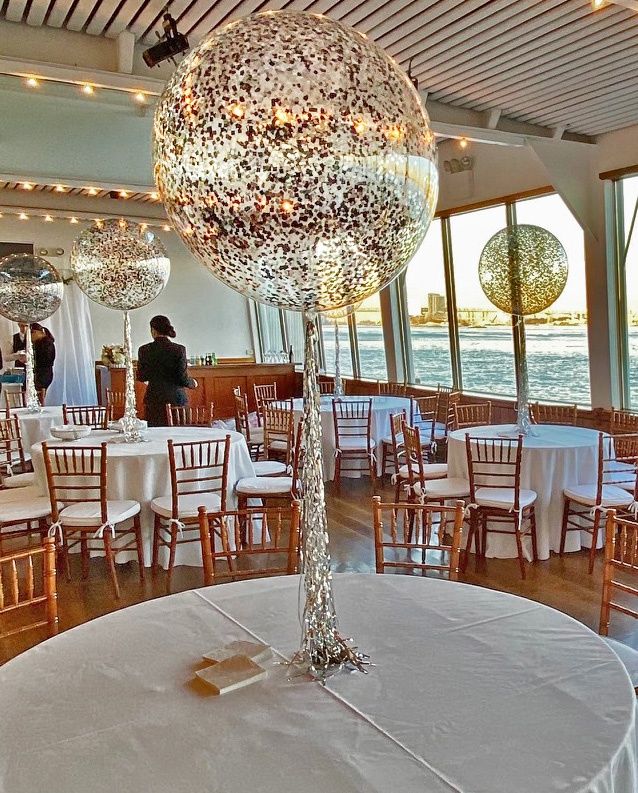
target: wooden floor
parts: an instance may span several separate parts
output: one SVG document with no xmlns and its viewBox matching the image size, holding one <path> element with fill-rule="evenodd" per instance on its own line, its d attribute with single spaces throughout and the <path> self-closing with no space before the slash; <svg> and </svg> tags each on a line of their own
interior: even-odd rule
<svg viewBox="0 0 638 793">
<path fill-rule="evenodd" d="M 587 574 L 587 553 L 567 553 L 563 559 L 553 555 L 549 560 L 530 565 L 526 582 L 521 579 L 517 560 L 486 559 L 475 572 L 473 556 L 463 580 L 468 583 L 513 593 L 551 606 L 570 615 L 596 631 L 598 627 L 601 592 L 602 552 L 598 556 L 594 575 Z M 117 566 L 122 592 L 121 601 L 115 601 L 102 558 L 91 559 L 90 578 L 86 581 L 80 581 L 79 560 L 77 556 L 72 561 L 72 582 L 68 583 L 58 577 L 60 630 L 64 631 L 114 610 L 166 594 L 166 580 L 163 571 L 154 576 L 147 569 L 145 583 L 139 581 L 137 565 L 132 563 Z M 368 479 L 345 481 L 340 491 L 328 483 L 327 495 L 331 557 L 335 572 L 374 573 L 374 548 L 371 513 L 372 489 Z M 0 664 L 40 641 L 44 637 L 36 631 L 0 642 Z M 174 573 L 172 591 L 176 592 L 202 586 L 202 570 L 194 567 L 177 567 Z M 633 619 L 613 616 L 611 635 L 638 648 L 638 627 Z M 381 495 L 391 502 L 393 488 L 378 489 Z"/>
</svg>

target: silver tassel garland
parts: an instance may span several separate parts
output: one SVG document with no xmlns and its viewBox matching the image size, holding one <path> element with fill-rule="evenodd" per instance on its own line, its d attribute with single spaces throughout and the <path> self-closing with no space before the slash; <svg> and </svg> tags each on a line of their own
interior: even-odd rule
<svg viewBox="0 0 638 793">
<path fill-rule="evenodd" d="M 341 376 L 340 361 L 340 345 L 338 319 L 334 319 L 335 341 L 335 370 L 334 387 L 333 391 L 334 395 L 338 397 L 343 396 L 344 392 Z"/>
<path fill-rule="evenodd" d="M 41 407 L 35 385 L 34 370 L 34 355 L 32 343 L 31 328 L 29 323 L 26 323 L 25 340 L 26 349 L 25 350 L 26 355 L 25 372 L 26 379 L 25 386 L 26 409 L 31 413 L 36 413 L 41 412 Z"/>
<path fill-rule="evenodd" d="M 126 364 L 125 395 L 125 399 L 124 414 L 121 420 L 121 424 L 125 443 L 136 443 L 142 441 L 142 437 L 139 428 L 137 416 L 136 403 L 135 384 L 133 366 L 133 354 L 129 311 L 124 311 L 124 341 Z"/>
</svg>

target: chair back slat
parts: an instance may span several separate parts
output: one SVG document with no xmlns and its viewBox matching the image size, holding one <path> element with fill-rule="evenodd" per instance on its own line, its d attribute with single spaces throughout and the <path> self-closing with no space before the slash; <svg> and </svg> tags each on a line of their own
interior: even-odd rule
<svg viewBox="0 0 638 793">
<path fill-rule="evenodd" d="M 605 558 L 603 577 L 603 585 L 599 633 L 604 636 L 608 635 L 612 610 L 632 617 L 638 619 L 638 522 L 617 518 L 615 510 L 608 510 L 606 525 Z M 619 594 L 619 600 L 614 599 Z"/>
<path fill-rule="evenodd" d="M 378 495 L 373 500 L 373 510 L 375 541 L 376 573 L 385 573 L 387 568 L 425 575 L 431 570 L 446 575 L 451 580 L 458 581 L 461 534 L 464 511 L 463 501 L 457 501 L 454 507 L 413 503 L 383 503 Z M 449 522 L 453 526 L 450 534 L 447 529 Z"/>
<path fill-rule="evenodd" d="M 626 410 L 620 410 L 612 409 L 610 424 L 610 431 L 612 435 L 628 433 L 638 433 L 638 413 Z"/>
<path fill-rule="evenodd" d="M 212 426 L 214 419 L 214 403 L 211 402 L 208 406 L 181 406 L 170 404 L 166 404 L 166 414 L 168 426 L 193 426 L 208 427 Z"/>
<path fill-rule="evenodd" d="M 454 428 L 455 430 L 492 424 L 492 405 L 489 401 L 484 403 L 464 404 L 455 403 L 453 406 L 454 412 Z"/>
<path fill-rule="evenodd" d="M 425 485 L 425 472 L 421 437 L 419 428 L 410 426 L 405 422 L 402 423 L 402 432 L 408 476 L 408 482 L 412 491 L 415 492 L 415 485 L 419 485 L 422 489 Z"/>
<path fill-rule="evenodd" d="M 407 388 L 405 384 L 393 382 L 378 381 L 378 395 L 385 395 L 401 397 L 406 397 Z"/>
<path fill-rule="evenodd" d="M 13 467 L 20 466 L 23 471 L 26 461 L 19 421 L 16 416 L 10 416 L 6 418 L 0 418 L 0 474 L 5 475 L 11 475 Z"/>
<path fill-rule="evenodd" d="M 294 433 L 294 415 L 291 402 L 289 407 L 280 408 L 275 401 L 265 405 L 263 409 L 264 445 L 266 459 L 279 456 L 289 466 L 293 455 Z"/>
<path fill-rule="evenodd" d="M 392 448 L 395 475 L 398 475 L 402 460 L 405 456 L 404 440 L 403 435 L 403 424 L 407 422 L 407 415 L 405 409 L 390 415 L 390 424 Z"/>
<path fill-rule="evenodd" d="M 513 510 L 518 512 L 519 506 L 521 466 L 522 462 L 523 436 L 519 434 L 517 438 L 482 438 L 471 437 L 471 433 L 466 433 L 465 438 L 467 462 L 470 485 L 470 494 L 471 502 L 475 501 L 477 489 L 482 488 L 494 489 L 499 488 L 513 488 L 515 492 Z"/>
<path fill-rule="evenodd" d="M 261 426 L 261 417 L 264 405 L 268 400 L 277 400 L 277 383 L 263 384 L 254 384 L 253 388 L 259 425 Z"/>
<path fill-rule="evenodd" d="M 334 378 L 325 378 L 325 377 L 318 380 L 318 389 L 320 395 L 331 395 L 334 393 L 335 383 Z"/>
<path fill-rule="evenodd" d="M 410 422 L 411 426 L 419 428 L 422 442 L 429 442 L 431 445 L 434 441 L 436 425 L 438 417 L 439 401 L 439 394 L 431 396 L 417 397 L 411 397 L 410 414 Z"/>
<path fill-rule="evenodd" d="M 228 470 L 231 441 L 230 435 L 226 435 L 223 440 L 196 441 L 176 443 L 171 439 L 167 440 L 171 482 L 172 509 L 173 517 L 178 518 L 179 496 L 197 493 L 216 493 L 221 499 L 221 509 L 225 510 L 228 479 Z"/>
<path fill-rule="evenodd" d="M 334 399 L 332 404 L 336 443 L 338 448 L 342 439 L 361 437 L 367 438 L 369 444 L 371 429 L 372 405 L 372 399 Z"/>
<path fill-rule="evenodd" d="M 93 405 L 77 406 L 69 406 L 63 403 L 63 418 L 64 424 L 68 424 L 86 426 L 96 429 L 104 430 L 108 428 L 108 424 L 110 420 L 110 410 L 108 406 Z"/>
<path fill-rule="evenodd" d="M 54 523 L 59 519 L 59 504 L 66 505 L 75 503 L 92 502 L 101 503 L 101 519 L 104 524 L 107 520 L 107 443 L 103 442 L 98 446 L 54 446 L 45 441 L 42 445 L 42 449 L 49 493 L 51 501 L 51 512 Z"/>
<path fill-rule="evenodd" d="M 537 402 L 529 405 L 530 417 L 534 424 L 551 424 L 575 426 L 577 423 L 577 404 L 563 405 L 553 405 Z"/>
</svg>

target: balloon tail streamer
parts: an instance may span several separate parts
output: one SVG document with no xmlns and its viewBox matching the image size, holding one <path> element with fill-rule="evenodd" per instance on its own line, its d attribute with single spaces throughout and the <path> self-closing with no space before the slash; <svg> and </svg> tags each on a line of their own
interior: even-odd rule
<svg viewBox="0 0 638 793">
<path fill-rule="evenodd" d="M 335 338 L 335 367 L 334 390 L 333 389 L 334 396 L 343 396 L 344 392 L 341 376 L 340 361 L 340 345 L 338 321 L 336 318 L 334 322 Z"/>
<path fill-rule="evenodd" d="M 517 347 L 519 352 L 519 359 L 516 364 L 517 408 L 517 429 L 519 433 L 526 436 L 532 434 L 532 428 L 529 411 L 529 385 L 526 346 L 526 337 L 524 319 L 523 315 L 512 315 L 513 330 L 514 334 L 518 341 Z"/>
<path fill-rule="evenodd" d="M 339 634 L 332 588 L 323 474 L 322 438 L 319 394 L 317 386 L 317 364 L 315 347 L 316 325 L 316 313 L 305 314 L 305 358 L 303 394 L 304 398 L 303 435 L 305 454 L 301 477 L 302 493 L 302 577 L 305 594 L 301 648 L 291 662 L 305 668 L 315 678 L 321 680 L 343 668 L 354 668 L 366 672 L 367 656 L 361 653 Z"/>
<path fill-rule="evenodd" d="M 42 411 L 35 385 L 34 370 L 34 356 L 30 324 L 26 323 L 25 341 L 26 345 L 26 357 L 25 370 L 26 380 L 25 387 L 26 407 L 28 412 L 35 413 Z"/>
<path fill-rule="evenodd" d="M 134 373 L 133 370 L 133 357 L 131 333 L 130 318 L 128 311 L 124 311 L 124 340 L 126 364 L 125 395 L 124 413 L 121 422 L 125 443 L 136 443 L 142 440 L 137 417 Z"/>
</svg>

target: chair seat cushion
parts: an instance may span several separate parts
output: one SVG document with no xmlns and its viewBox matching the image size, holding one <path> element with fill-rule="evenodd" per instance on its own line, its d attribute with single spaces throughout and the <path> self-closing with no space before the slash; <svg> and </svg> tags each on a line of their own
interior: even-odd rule
<svg viewBox="0 0 638 793">
<path fill-rule="evenodd" d="M 209 513 L 216 512 L 221 510 L 221 499 L 219 495 L 215 493 L 206 492 L 200 493 L 195 492 L 186 494 L 179 495 L 178 500 L 178 516 L 180 519 L 197 517 L 199 507 L 204 506 Z M 153 499 L 151 503 L 151 510 L 162 517 L 168 518 L 172 517 L 172 496 L 162 496 Z"/>
<path fill-rule="evenodd" d="M 462 478 L 443 478 L 441 479 L 428 480 L 425 489 L 425 496 L 429 499 L 463 499 L 468 497 L 470 493 L 470 486 L 469 481 Z M 416 483 L 414 489 L 416 495 L 421 495 L 421 487 L 420 483 Z"/>
<path fill-rule="evenodd" d="M 447 477 L 448 467 L 445 463 L 434 463 L 430 464 L 423 464 L 424 476 L 426 480 L 441 479 Z M 408 464 L 399 467 L 399 478 L 408 480 L 409 477 Z M 418 477 L 419 473 L 418 466 L 413 464 L 413 471 Z"/>
<path fill-rule="evenodd" d="M 367 448 L 366 438 L 362 436 L 341 436 L 338 441 L 337 448 L 350 451 L 358 450 L 366 452 Z M 370 439 L 370 448 L 374 449 L 376 445 L 374 439 Z"/>
<path fill-rule="evenodd" d="M 602 637 L 609 647 L 613 650 L 620 660 L 627 671 L 634 687 L 638 687 L 638 651 L 627 645 L 616 640 L 606 637 Z"/>
<path fill-rule="evenodd" d="M 269 449 L 275 451 L 287 451 L 289 445 L 286 441 L 282 440 L 272 440 L 269 445 Z"/>
<path fill-rule="evenodd" d="M 102 522 L 100 502 L 85 502 L 67 506 L 60 513 L 59 518 L 62 525 L 66 527 L 100 526 Z M 107 507 L 108 522 L 115 525 L 131 518 L 140 512 L 140 504 L 133 500 L 107 500 Z"/>
<path fill-rule="evenodd" d="M 478 488 L 475 493 L 475 501 L 479 506 L 490 507 L 507 510 L 513 509 L 515 497 L 515 492 L 514 488 L 502 487 L 504 488 Z M 537 496 L 536 491 L 524 489 L 519 489 L 519 505 L 521 509 L 529 506 L 535 502 Z"/>
<path fill-rule="evenodd" d="M 10 524 L 30 520 L 35 520 L 49 516 L 51 512 L 51 503 L 48 496 L 42 496 L 35 487 L 25 487 L 0 492 L 0 523 Z M 5 498 L 5 494 L 10 497 Z"/>
<path fill-rule="evenodd" d="M 626 506 L 633 502 L 633 497 L 630 492 L 620 487 L 613 485 L 603 485 L 600 506 L 607 507 Z M 565 497 L 584 505 L 593 506 L 597 504 L 597 486 L 595 483 L 570 487 L 563 490 Z"/>
<path fill-rule="evenodd" d="M 604 473 L 604 483 L 618 486 L 626 490 L 634 491 L 636 483 L 636 467 L 632 464 L 619 461 L 611 462 L 612 470 Z"/>
<path fill-rule="evenodd" d="M 22 473 L 9 476 L 3 477 L 2 484 L 5 488 L 25 488 L 23 487 L 34 485 L 35 481 L 35 472 L 29 472 L 27 473 Z"/>
<path fill-rule="evenodd" d="M 254 464 L 255 474 L 259 477 L 268 477 L 285 475 L 287 471 L 287 467 L 285 463 L 278 461 L 265 460 L 267 461 L 259 461 Z"/>
<path fill-rule="evenodd" d="M 292 487 L 292 477 L 286 476 L 259 476 L 244 478 L 238 481 L 235 488 L 237 494 L 248 496 L 261 495 L 290 495 Z"/>
</svg>

